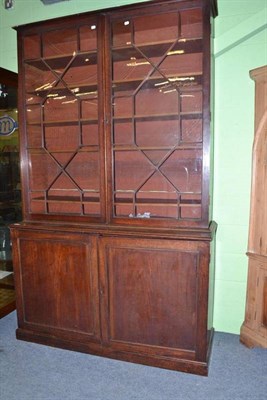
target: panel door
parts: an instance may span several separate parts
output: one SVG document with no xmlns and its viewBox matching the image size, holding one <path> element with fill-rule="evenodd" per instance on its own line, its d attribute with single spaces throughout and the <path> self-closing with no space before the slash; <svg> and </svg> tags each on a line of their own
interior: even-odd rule
<svg viewBox="0 0 267 400">
<path fill-rule="evenodd" d="M 205 259 L 204 246 L 200 243 L 157 240 L 120 239 L 104 238 L 101 245 L 101 284 L 104 297 L 102 313 L 103 338 L 107 344 L 118 350 L 129 351 L 127 350 L 149 353 L 153 347 L 154 354 L 169 355 L 177 354 L 193 359 L 200 353 L 199 342 L 203 344 L 203 340 L 206 334 L 206 316 L 204 310 L 206 306 L 207 294 L 203 260 Z"/>
<path fill-rule="evenodd" d="M 36 330 L 40 332 L 52 334 L 61 338 L 69 339 L 90 340 L 99 341 L 98 280 L 96 253 L 96 238 L 78 234 L 57 234 L 49 232 L 20 232 L 15 241 L 13 237 L 15 273 L 18 303 L 19 321 L 19 326 L 25 329 Z"/>
<path fill-rule="evenodd" d="M 257 302 L 256 303 L 258 307 L 256 309 L 256 315 L 257 327 L 259 332 L 262 336 L 266 338 L 266 347 L 267 345 L 267 261 L 264 265 L 264 263 L 259 264 L 258 274 L 257 281 L 257 290 L 256 294 L 257 298 Z"/>
</svg>

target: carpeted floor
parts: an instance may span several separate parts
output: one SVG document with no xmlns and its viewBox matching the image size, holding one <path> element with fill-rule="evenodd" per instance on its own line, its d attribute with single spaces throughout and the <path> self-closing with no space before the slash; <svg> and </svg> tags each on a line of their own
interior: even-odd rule
<svg viewBox="0 0 267 400">
<path fill-rule="evenodd" d="M 265 400 L 267 396 L 267 350 L 261 349 L 248 349 L 239 343 L 239 336 L 216 332 L 212 353 L 210 368 L 208 377 L 204 377 L 107 359 L 15 340 L 16 314 L 14 312 L 0 320 L 0 400 L 181 400 Z"/>
</svg>

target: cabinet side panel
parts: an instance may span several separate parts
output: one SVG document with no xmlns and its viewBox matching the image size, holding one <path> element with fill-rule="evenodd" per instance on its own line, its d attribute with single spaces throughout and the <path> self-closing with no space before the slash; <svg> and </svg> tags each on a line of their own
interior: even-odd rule
<svg viewBox="0 0 267 400">
<path fill-rule="evenodd" d="M 208 308 L 208 330 L 210 331 L 213 327 L 213 323 L 214 303 L 214 297 L 215 277 L 215 259 L 216 245 L 215 238 L 214 238 L 210 246 L 210 253 L 209 274 L 209 287 Z"/>
</svg>

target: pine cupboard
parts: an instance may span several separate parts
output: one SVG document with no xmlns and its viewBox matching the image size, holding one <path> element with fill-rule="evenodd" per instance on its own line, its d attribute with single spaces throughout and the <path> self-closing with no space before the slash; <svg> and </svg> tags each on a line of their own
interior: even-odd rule
<svg viewBox="0 0 267 400">
<path fill-rule="evenodd" d="M 11 226 L 13 245 L 18 317 L 17 338 L 24 340 L 155 366 L 206 375 L 213 333 L 212 323 L 214 272 L 213 252 L 216 223 L 211 221 L 212 139 L 210 130 L 211 54 L 211 23 L 217 12 L 216 2 L 206 0 L 155 1 L 67 17 L 18 27 L 20 115 L 21 136 L 21 167 L 24 213 L 23 222 Z"/>
<path fill-rule="evenodd" d="M 246 303 L 245 319 L 241 327 L 240 336 L 240 341 L 249 347 L 259 346 L 267 348 L 267 235 L 266 231 L 267 217 L 266 205 L 267 203 L 267 106 L 267 67 L 266 65 L 250 71 L 250 77 L 255 81 L 255 129 L 252 160 L 252 173 L 251 198 L 248 249 L 247 255 L 249 260 L 248 267 L 247 292 Z"/>
</svg>

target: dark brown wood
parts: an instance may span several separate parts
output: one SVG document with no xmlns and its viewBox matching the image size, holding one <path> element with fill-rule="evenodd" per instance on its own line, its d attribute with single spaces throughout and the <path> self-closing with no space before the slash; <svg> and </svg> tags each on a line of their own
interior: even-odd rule
<svg viewBox="0 0 267 400">
<path fill-rule="evenodd" d="M 9 276 L 5 278 L 0 280 L 0 319 L 16 309 L 15 297 L 13 277 Z M 0 67 L 0 83 L 11 87 L 17 89 L 18 85 L 18 74 L 9 70 Z M 9 176 L 5 178 L 9 181 L 9 188 L 13 190 L 12 185 L 13 181 L 11 164 L 12 166 L 12 153 L 8 152 L 2 154 L 8 161 L 10 165 L 10 169 Z M 5 270 L 12 271 L 12 260 L 4 258 L 3 260 L 0 255 L 0 270 Z M 1 201 L 0 206 L 2 210 L 10 209 L 11 205 L 11 201 Z M 19 162 L 18 158 L 16 162 Z M 2 176 L 1 179 L 5 179 Z"/>
<path fill-rule="evenodd" d="M 18 85 L 18 74 L 9 70 L 5 69 L 0 67 L 0 83 L 5 84 L 9 86 L 17 87 Z"/>
<path fill-rule="evenodd" d="M 76 234 L 65 235 L 45 232 L 32 231 L 21 233 L 14 243 L 15 249 L 15 254 L 20 253 L 19 266 L 16 259 L 14 268 L 15 272 L 18 302 L 21 306 L 21 296 L 23 292 L 23 308 L 18 307 L 20 325 L 29 330 L 35 330 L 49 333 L 62 338 L 75 336 L 81 340 L 91 340 L 99 342 L 100 331 L 98 310 L 99 306 L 98 293 L 97 252 L 96 240 L 94 236 L 88 237 L 84 235 Z"/>
<path fill-rule="evenodd" d="M 199 300 L 197 296 L 199 286 L 202 282 L 198 271 L 202 262 L 201 254 L 205 246 L 201 243 L 187 242 L 108 238 L 101 240 L 101 248 L 104 252 L 101 256 L 101 273 L 104 296 L 104 304 L 102 325 L 104 329 L 103 338 L 107 345 L 115 348 L 119 351 L 131 347 L 133 351 L 170 357 L 178 353 L 182 356 L 195 359 L 195 354 L 197 350 L 197 305 Z M 206 339 L 206 330 L 202 334 Z M 168 332 L 165 330 L 168 325 Z"/>
<path fill-rule="evenodd" d="M 16 308 L 15 294 L 14 290 L 12 290 L 0 289 L 0 296 L 2 297 L 0 303 L 0 318 L 2 318 L 4 317 L 15 310 Z"/>
<path fill-rule="evenodd" d="M 159 0 L 31 24 L 18 28 L 20 87 L 20 126 L 22 131 L 21 148 L 24 221 L 11 227 L 14 257 L 18 315 L 17 338 L 53 346 L 159 367 L 207 375 L 213 333 L 212 322 L 214 273 L 210 262 L 211 244 L 215 238 L 216 223 L 209 220 L 210 152 L 210 64 L 210 19 L 215 3 L 205 0 Z"/>
</svg>

